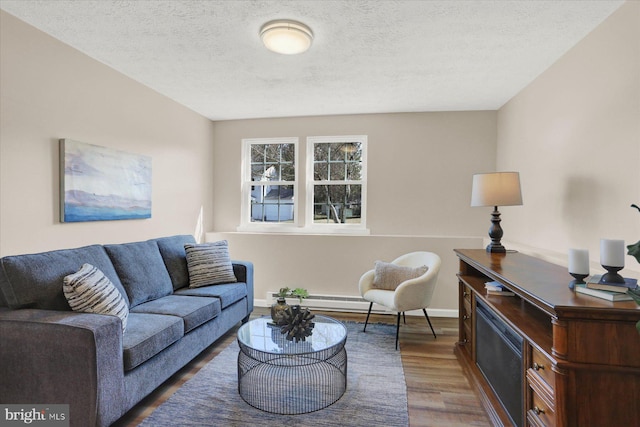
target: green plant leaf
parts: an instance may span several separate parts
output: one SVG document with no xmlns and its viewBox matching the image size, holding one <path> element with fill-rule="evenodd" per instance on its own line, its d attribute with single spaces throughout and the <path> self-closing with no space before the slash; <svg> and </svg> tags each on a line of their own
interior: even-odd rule
<svg viewBox="0 0 640 427">
<path fill-rule="evenodd" d="M 633 298 L 636 303 L 640 305 L 640 288 L 635 288 L 637 289 L 629 289 L 627 290 L 627 294 Z"/>
<path fill-rule="evenodd" d="M 286 287 L 282 287 L 284 288 L 280 288 L 280 289 L 277 295 L 279 296 L 277 297 L 282 297 L 286 298 L 290 293 L 290 288 Z"/>
<path fill-rule="evenodd" d="M 638 241 L 638 242 L 632 245 L 628 245 L 627 247 L 628 251 L 628 255 L 635 257 L 638 262 L 640 263 L 640 241 Z"/>
<path fill-rule="evenodd" d="M 290 294 L 295 297 L 299 298 L 301 300 L 308 297 L 309 295 L 307 290 L 303 288 L 296 288 L 292 290 Z"/>
</svg>

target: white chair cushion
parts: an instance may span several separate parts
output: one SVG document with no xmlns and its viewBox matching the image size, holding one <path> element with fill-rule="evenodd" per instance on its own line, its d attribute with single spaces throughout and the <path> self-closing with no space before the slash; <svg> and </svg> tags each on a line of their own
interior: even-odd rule
<svg viewBox="0 0 640 427">
<path fill-rule="evenodd" d="M 407 267 L 381 261 L 375 261 L 374 277 L 372 287 L 374 288 L 394 291 L 402 282 L 422 276 L 428 271 L 428 267 L 425 265 L 417 267 Z"/>
</svg>

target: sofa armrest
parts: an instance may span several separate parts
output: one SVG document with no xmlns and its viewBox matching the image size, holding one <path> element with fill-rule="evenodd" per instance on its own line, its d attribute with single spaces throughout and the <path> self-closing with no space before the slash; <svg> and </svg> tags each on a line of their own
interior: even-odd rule
<svg viewBox="0 0 640 427">
<path fill-rule="evenodd" d="M 254 271 L 253 264 L 252 262 L 244 261 L 232 260 L 232 262 L 234 273 L 238 282 L 245 282 L 247 286 L 248 314 L 252 312 L 254 308 L 254 285 L 253 281 Z"/>
<path fill-rule="evenodd" d="M 70 404 L 70 426 L 108 426 L 120 417 L 124 408 L 124 379 L 122 353 L 122 329 L 120 319 L 114 316 L 34 309 L 0 310 L 0 403 Z"/>
</svg>

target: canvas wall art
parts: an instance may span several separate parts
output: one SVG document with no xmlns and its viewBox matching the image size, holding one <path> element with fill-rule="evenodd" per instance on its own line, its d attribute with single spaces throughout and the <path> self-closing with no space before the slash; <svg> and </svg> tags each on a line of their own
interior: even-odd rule
<svg viewBox="0 0 640 427">
<path fill-rule="evenodd" d="M 99 221 L 133 219 L 151 218 L 151 180 L 152 172 L 151 157 L 126 152 L 67 139 L 60 139 L 61 179 L 61 222 Z"/>
</svg>

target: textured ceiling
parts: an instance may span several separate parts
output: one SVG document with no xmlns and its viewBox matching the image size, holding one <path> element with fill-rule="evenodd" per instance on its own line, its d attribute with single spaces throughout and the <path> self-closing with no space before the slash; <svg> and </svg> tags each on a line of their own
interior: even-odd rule
<svg viewBox="0 0 640 427">
<path fill-rule="evenodd" d="M 164 95 L 213 120 L 362 113 L 477 110 L 497 110 L 586 35 L 622 4 L 623 0 L 523 1 L 412 1 L 408 0 L 382 1 L 125 1 L 18 1 L 0 0 L 0 8 Z M 296 19 L 312 27 L 315 37 L 311 50 L 298 56 L 279 55 L 264 48 L 258 36 L 260 25 L 277 18 Z"/>
</svg>

